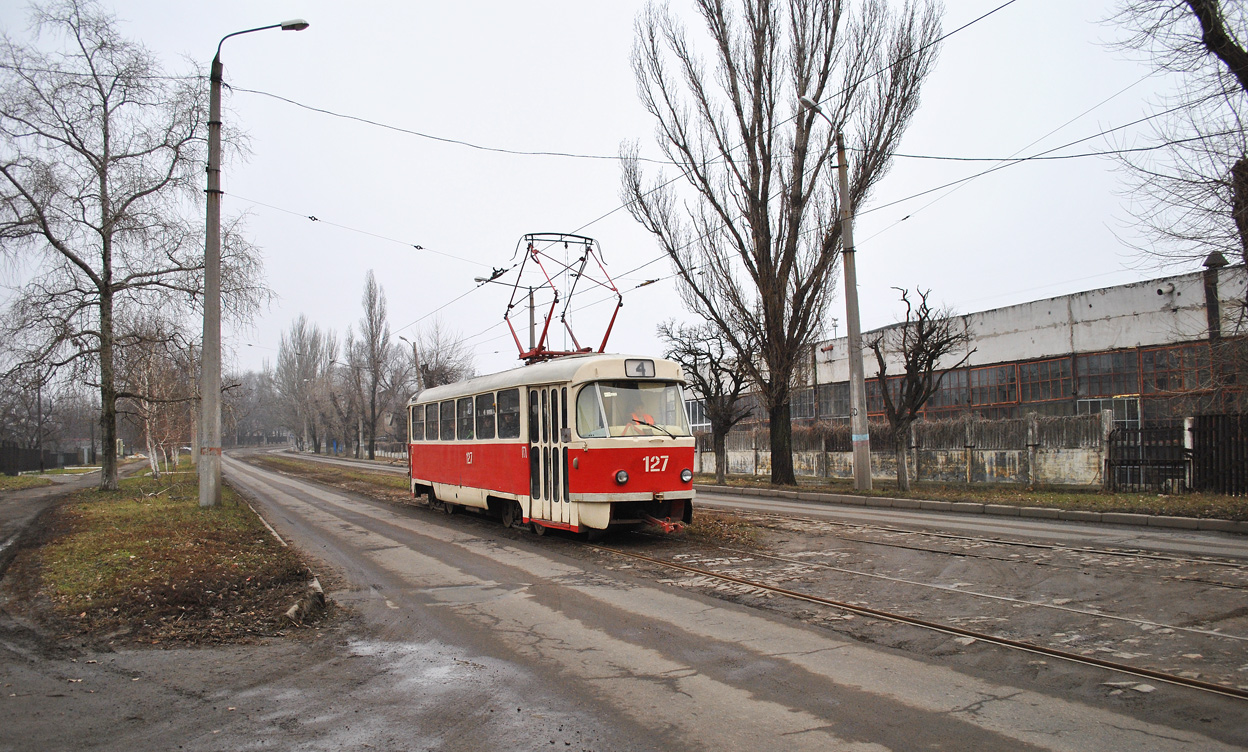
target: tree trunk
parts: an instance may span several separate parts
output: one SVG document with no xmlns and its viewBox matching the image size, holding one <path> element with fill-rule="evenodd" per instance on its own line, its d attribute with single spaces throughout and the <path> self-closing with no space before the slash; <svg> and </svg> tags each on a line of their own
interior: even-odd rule
<svg viewBox="0 0 1248 752">
<path fill-rule="evenodd" d="M 716 466 L 715 475 L 715 483 L 718 485 L 724 485 L 726 481 L 727 458 L 726 449 L 726 436 L 727 432 L 713 432 L 713 446 L 715 457 Z"/>
<path fill-rule="evenodd" d="M 375 444 L 377 417 L 376 392 L 376 386 L 374 383 L 370 398 L 369 416 L 368 449 L 368 459 L 375 460 Z"/>
<path fill-rule="evenodd" d="M 100 489 L 106 491 L 118 490 L 117 424 L 116 415 L 116 392 L 114 372 L 114 360 L 112 293 L 108 288 L 110 283 L 106 280 L 102 290 L 99 304 L 101 317 L 100 322 L 100 376 L 101 412 L 100 422 L 103 449 Z"/>
<path fill-rule="evenodd" d="M 796 485 L 792 453 L 791 407 L 787 398 L 782 403 L 775 406 L 769 411 L 770 425 L 771 483 L 775 485 Z"/>
<path fill-rule="evenodd" d="M 908 471 L 908 449 L 903 441 L 897 444 L 895 452 L 897 465 L 897 480 L 899 492 L 910 492 L 910 483 Z"/>
</svg>

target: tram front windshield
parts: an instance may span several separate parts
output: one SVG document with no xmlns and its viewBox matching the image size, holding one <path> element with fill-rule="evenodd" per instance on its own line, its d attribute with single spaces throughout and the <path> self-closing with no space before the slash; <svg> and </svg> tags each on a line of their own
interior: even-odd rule
<svg viewBox="0 0 1248 752">
<path fill-rule="evenodd" d="M 666 382 L 621 381 L 604 381 L 585 385 L 579 393 L 576 404 L 577 433 L 584 438 L 631 436 L 687 436 L 691 433 L 679 384 Z"/>
</svg>

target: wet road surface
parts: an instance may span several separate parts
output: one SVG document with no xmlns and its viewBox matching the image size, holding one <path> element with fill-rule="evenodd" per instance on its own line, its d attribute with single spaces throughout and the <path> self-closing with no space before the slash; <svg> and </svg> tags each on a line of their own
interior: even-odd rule
<svg viewBox="0 0 1248 752">
<path fill-rule="evenodd" d="M 780 616 L 628 575 L 558 549 L 578 545 L 569 539 L 536 546 L 502 529 L 375 502 L 226 459 L 229 482 L 250 495 L 278 531 L 338 574 L 340 581 L 332 597 L 353 607 L 367 625 L 367 639 L 348 641 L 342 649 L 388 679 L 343 685 L 338 705 L 368 707 L 369 719 L 347 738 L 342 737 L 340 712 L 310 706 L 300 726 L 313 749 L 330 737 L 353 744 L 379 741 L 401 724 L 416 748 L 479 749 L 483 739 L 498 747 L 529 748 L 542 737 L 549 748 L 618 749 L 978 749 L 1097 749 L 1214 750 L 1239 748 L 1202 733 L 1199 717 L 1187 728 L 1175 728 L 1098 706 L 1016 685 L 1005 675 L 993 682 L 911 654 L 865 644 Z M 258 705 L 271 706 L 281 685 L 250 690 Z M 230 734 L 237 744 L 254 728 L 242 723 Z M 1242 717 L 1242 709 L 1228 698 L 1225 713 Z M 518 696 L 520 724 L 506 711 Z M 444 699 L 429 702 L 431 685 Z"/>
</svg>

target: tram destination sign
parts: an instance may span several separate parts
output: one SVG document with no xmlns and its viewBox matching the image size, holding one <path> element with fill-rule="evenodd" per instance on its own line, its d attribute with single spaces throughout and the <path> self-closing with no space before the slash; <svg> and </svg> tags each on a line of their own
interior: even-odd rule
<svg viewBox="0 0 1248 752">
<path fill-rule="evenodd" d="M 647 359 L 625 359 L 625 370 L 628 377 L 635 378 L 655 378 L 655 361 Z"/>
</svg>

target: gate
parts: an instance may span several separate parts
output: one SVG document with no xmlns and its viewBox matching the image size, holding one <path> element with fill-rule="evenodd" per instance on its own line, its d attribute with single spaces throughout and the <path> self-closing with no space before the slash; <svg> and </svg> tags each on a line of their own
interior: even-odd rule
<svg viewBox="0 0 1248 752">
<path fill-rule="evenodd" d="M 1197 490 L 1236 496 L 1248 495 L 1248 414 L 1196 416 L 1193 422 L 1192 439 L 1193 488 Z"/>
<path fill-rule="evenodd" d="M 1110 433 L 1108 458 L 1106 462 L 1106 483 L 1110 491 L 1177 493 L 1186 492 L 1189 459 L 1185 450 L 1183 426 L 1155 428 L 1116 428 Z"/>
</svg>

